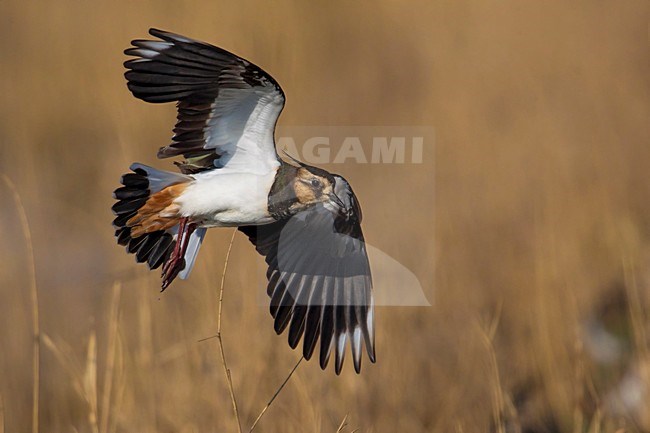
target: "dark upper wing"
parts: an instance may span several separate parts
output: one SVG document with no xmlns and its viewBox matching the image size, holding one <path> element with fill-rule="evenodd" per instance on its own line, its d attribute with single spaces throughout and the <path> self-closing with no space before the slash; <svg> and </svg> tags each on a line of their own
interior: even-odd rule
<svg viewBox="0 0 650 433">
<path fill-rule="evenodd" d="M 325 370 L 333 347 L 335 354 L 335 370 L 338 375 L 342 368 L 347 340 L 350 341 L 355 370 L 360 373 L 362 341 L 365 345 L 370 361 L 375 362 L 374 335 L 374 307 L 370 269 L 360 223 L 360 211 L 352 193 L 347 199 L 352 205 L 350 215 L 342 215 L 319 204 L 288 219 L 263 226 L 239 227 L 255 245 L 257 250 L 264 256 L 269 267 L 267 273 L 268 283 L 267 292 L 271 299 L 271 313 L 275 320 L 274 324 L 275 330 L 279 334 L 289 327 L 288 339 L 291 347 L 295 348 L 303 336 L 303 354 L 306 359 L 310 359 L 320 337 L 320 366 Z"/>
<path fill-rule="evenodd" d="M 285 101 L 283 91 L 273 78 L 257 66 L 223 49 L 179 35 L 150 28 L 150 34 L 161 40 L 132 40 L 133 47 L 124 52 L 137 58 L 125 62 L 128 89 L 138 98 L 148 102 L 158 103 L 178 101 L 178 114 L 172 144 L 160 149 L 158 156 L 162 158 L 182 155 L 188 160 L 180 167 L 187 173 L 195 172 L 222 166 L 241 164 L 253 169 L 257 165 L 276 165 L 278 160 L 273 139 L 274 128 Z"/>
</svg>

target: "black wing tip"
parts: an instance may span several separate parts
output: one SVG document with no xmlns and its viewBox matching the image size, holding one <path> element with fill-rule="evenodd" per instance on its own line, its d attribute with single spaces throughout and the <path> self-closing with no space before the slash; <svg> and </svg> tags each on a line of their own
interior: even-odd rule
<svg viewBox="0 0 650 433">
<path fill-rule="evenodd" d="M 310 360 L 313 354 L 316 344 L 311 345 L 306 342 L 303 345 L 303 357 L 308 361 Z"/>
<path fill-rule="evenodd" d="M 368 357 L 371 363 L 376 363 L 376 356 L 374 344 L 372 344 L 368 349 L 367 351 Z"/>
<path fill-rule="evenodd" d="M 290 326 L 290 331 L 288 335 L 288 341 L 289 345 L 292 349 L 296 349 L 299 343 L 301 338 L 301 334 L 298 334 L 299 331 L 293 331 Z"/>
<path fill-rule="evenodd" d="M 157 38 L 161 40 L 168 41 L 181 38 L 184 39 L 189 39 L 184 37 L 183 37 L 172 32 L 152 27 L 148 29 L 148 34 Z M 132 45 L 137 47 L 139 42 L 147 42 L 151 40 L 139 39 L 133 39 L 131 42 Z"/>
<path fill-rule="evenodd" d="M 189 38 L 166 31 L 154 28 L 149 28 L 149 34 L 159 39 L 156 40 L 144 39 L 135 39 L 131 40 L 131 46 L 122 52 L 126 55 L 135 57 L 137 58 L 128 60 L 123 63 L 124 67 L 131 70 L 133 64 L 143 59 L 150 60 L 142 55 L 141 50 L 154 51 L 160 53 L 171 47 L 175 43 L 186 41 L 191 41 Z M 163 48 L 157 45 L 164 42 L 171 43 Z"/>
<path fill-rule="evenodd" d="M 150 35 L 166 41 L 185 41 L 189 39 L 189 38 L 180 35 L 169 31 L 152 27 L 147 31 Z"/>
<path fill-rule="evenodd" d="M 150 29 L 149 27 L 148 33 L 153 36 L 161 38 L 161 37 L 171 33 L 168 31 L 153 27 L 151 27 Z"/>
<path fill-rule="evenodd" d="M 130 42 L 135 46 L 133 46 L 128 48 L 123 51 L 124 54 L 130 56 L 136 57 L 138 58 L 142 58 L 142 57 L 138 52 L 141 48 L 136 45 L 136 43 L 140 41 L 138 40 L 134 40 Z M 126 61 L 122 64 L 126 67 L 129 68 L 128 63 L 136 61 L 138 59 L 131 59 Z"/>
<path fill-rule="evenodd" d="M 149 34 L 163 41 L 169 42 L 175 44 L 189 44 L 205 46 L 221 50 L 220 48 L 216 47 L 209 43 L 192 38 L 176 33 L 169 31 L 156 28 L 149 28 Z"/>
<path fill-rule="evenodd" d="M 329 352 L 325 355 L 323 355 L 322 346 L 321 348 L 321 352 L 319 360 L 319 365 L 322 370 L 326 370 L 329 363 L 330 354 Z"/>
<path fill-rule="evenodd" d="M 344 357 L 339 361 L 337 358 L 335 365 L 335 373 L 338 377 L 341 373 L 343 368 L 344 361 Z"/>
</svg>

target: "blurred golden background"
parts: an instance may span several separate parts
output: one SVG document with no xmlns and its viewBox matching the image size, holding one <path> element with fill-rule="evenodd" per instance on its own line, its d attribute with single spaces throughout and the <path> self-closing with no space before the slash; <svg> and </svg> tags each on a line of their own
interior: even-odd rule
<svg viewBox="0 0 650 433">
<path fill-rule="evenodd" d="M 633 432 L 650 430 L 649 356 L 650 212 L 650 69 L 647 2 L 393 1 L 374 2 L 73 1 L 34 2 L 11 0 L 0 2 L 0 173 L 0 200 L 0 433 L 33 431 L 34 349 L 39 348 L 38 419 L 41 432 L 236 432 L 216 339 L 197 342 L 215 333 L 219 282 L 231 230 L 211 230 L 190 278 L 159 294 L 159 272 L 149 272 L 114 243 L 110 194 L 133 160 L 169 169 L 171 162 L 155 160 L 155 150 L 168 143 L 175 115 L 173 105 L 153 106 L 134 99 L 125 87 L 122 51 L 153 26 L 214 43 L 253 61 L 278 79 L 288 97 L 279 125 L 420 125 L 433 127 L 437 138 L 424 149 L 423 165 L 328 165 L 348 178 L 363 204 L 367 241 L 407 266 L 419 279 L 433 307 L 381 307 L 377 313 L 378 362 L 355 375 L 348 360 L 340 378 L 312 362 L 303 363 L 255 429 L 260 432 L 334 432 L 348 414 L 346 432 Z M 223 337 L 245 432 L 300 356 L 274 333 L 268 309 L 258 302 L 257 286 L 263 275 L 262 260 L 240 234 L 235 241 L 226 280 Z M 34 344 L 34 301 L 38 303 L 39 342 Z M 19 199 L 23 205 L 32 242 L 24 236 Z"/>
</svg>

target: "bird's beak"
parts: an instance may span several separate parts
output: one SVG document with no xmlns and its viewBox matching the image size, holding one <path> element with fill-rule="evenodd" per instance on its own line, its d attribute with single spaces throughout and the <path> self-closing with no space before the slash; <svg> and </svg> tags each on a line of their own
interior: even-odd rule
<svg viewBox="0 0 650 433">
<path fill-rule="evenodd" d="M 332 192 L 332 193 L 329 194 L 329 199 L 338 206 L 341 210 L 346 211 L 347 209 L 346 205 L 344 203 L 336 194 Z"/>
</svg>

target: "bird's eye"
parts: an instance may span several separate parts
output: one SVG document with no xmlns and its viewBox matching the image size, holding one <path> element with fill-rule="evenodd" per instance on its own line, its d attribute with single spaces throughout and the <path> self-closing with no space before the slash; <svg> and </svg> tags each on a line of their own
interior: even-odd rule
<svg viewBox="0 0 650 433">
<path fill-rule="evenodd" d="M 319 179 L 313 178 L 310 182 L 312 187 L 317 188 L 321 186 L 321 183 Z"/>
</svg>

